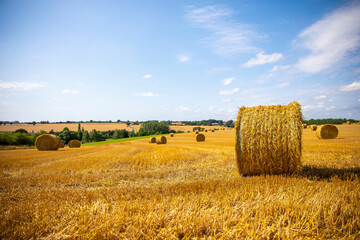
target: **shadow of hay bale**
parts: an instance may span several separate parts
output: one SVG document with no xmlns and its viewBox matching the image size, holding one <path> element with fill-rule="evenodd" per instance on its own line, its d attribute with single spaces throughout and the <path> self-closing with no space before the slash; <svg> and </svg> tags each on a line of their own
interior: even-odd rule
<svg viewBox="0 0 360 240">
<path fill-rule="evenodd" d="M 312 166 L 304 166 L 301 171 L 300 175 L 309 179 L 314 180 L 329 180 L 332 178 L 338 178 L 342 180 L 351 180 L 360 179 L 360 167 L 350 168 L 337 169 L 335 168 L 324 168 Z"/>
</svg>

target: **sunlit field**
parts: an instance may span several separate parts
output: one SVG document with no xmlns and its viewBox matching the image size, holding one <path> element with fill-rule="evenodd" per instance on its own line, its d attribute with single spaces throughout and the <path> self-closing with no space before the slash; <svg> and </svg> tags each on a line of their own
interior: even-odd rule
<svg viewBox="0 0 360 240">
<path fill-rule="evenodd" d="M 339 126 L 339 137 L 333 140 L 318 140 L 314 131 L 303 129 L 302 172 L 296 175 L 285 175 L 241 177 L 236 168 L 234 130 L 225 130 L 203 133 L 207 136 L 205 142 L 196 142 L 194 133 L 175 134 L 166 145 L 149 144 L 147 139 L 104 145 L 84 146 L 79 149 L 64 148 L 57 151 L 38 151 L 34 149 L 8 150 L 0 151 L 0 197 L 1 201 L 0 222 L 0 239 L 62 239 L 66 238 L 95 239 L 191 239 L 212 238 L 235 239 L 360 239 L 360 125 Z"/>
</svg>

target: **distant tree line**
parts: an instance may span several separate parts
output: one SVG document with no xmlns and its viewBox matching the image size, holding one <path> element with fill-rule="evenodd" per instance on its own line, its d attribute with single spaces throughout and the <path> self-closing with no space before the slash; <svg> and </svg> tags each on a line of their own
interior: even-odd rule
<svg viewBox="0 0 360 240">
<path fill-rule="evenodd" d="M 328 119 L 315 119 L 305 120 L 304 122 L 308 125 L 315 125 L 332 124 L 342 124 L 348 122 L 355 123 L 359 121 L 353 119 L 339 118 L 335 119 L 331 118 L 326 118 Z"/>
</svg>

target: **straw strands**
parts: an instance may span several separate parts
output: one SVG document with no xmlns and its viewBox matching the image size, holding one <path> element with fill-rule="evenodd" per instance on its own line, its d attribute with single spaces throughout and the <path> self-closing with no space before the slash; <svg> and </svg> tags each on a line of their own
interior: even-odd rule
<svg viewBox="0 0 360 240">
<path fill-rule="evenodd" d="M 335 139 L 338 135 L 338 130 L 336 126 L 334 125 L 328 124 L 320 126 L 317 130 L 316 133 L 318 139 Z"/>
<path fill-rule="evenodd" d="M 59 148 L 60 142 L 59 138 L 57 136 L 49 134 L 41 134 L 43 135 L 38 136 L 35 142 L 35 144 L 36 148 L 40 151 L 52 150 L 56 150 Z"/>
<path fill-rule="evenodd" d="M 264 174 L 290 173 L 298 171 L 300 167 L 302 124 L 302 117 L 300 103 L 293 102 L 288 105 L 263 106 L 251 107 L 248 108 L 244 107 L 239 108 L 237 119 L 235 127 L 236 133 L 236 146 L 235 144 L 237 164 L 240 174 L 245 175 Z"/>
<path fill-rule="evenodd" d="M 202 142 L 205 141 L 205 135 L 200 133 L 200 135 L 199 133 L 196 137 L 196 141 L 198 142 Z"/>
</svg>

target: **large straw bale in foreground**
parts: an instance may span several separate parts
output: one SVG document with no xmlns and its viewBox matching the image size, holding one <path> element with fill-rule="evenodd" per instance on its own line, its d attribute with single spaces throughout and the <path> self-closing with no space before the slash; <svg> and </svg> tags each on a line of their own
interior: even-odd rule
<svg viewBox="0 0 360 240">
<path fill-rule="evenodd" d="M 80 148 L 81 145 L 80 141 L 76 140 L 70 140 L 68 143 L 69 148 Z"/>
<path fill-rule="evenodd" d="M 149 141 L 149 143 L 156 143 L 156 137 L 152 137 Z"/>
<path fill-rule="evenodd" d="M 300 168 L 302 126 L 302 117 L 300 103 L 293 102 L 288 105 L 263 106 L 251 107 L 248 108 L 244 107 L 239 108 L 237 119 L 235 127 L 236 133 L 236 152 L 237 164 L 240 174 L 244 175 L 267 174 L 290 173 L 297 172 Z"/>
<path fill-rule="evenodd" d="M 57 136 L 49 134 L 43 134 L 39 136 L 38 136 L 35 142 L 35 145 L 37 149 L 41 151 L 52 150 L 56 150 L 59 148 L 60 142 L 59 138 Z"/>
<path fill-rule="evenodd" d="M 160 140 L 157 141 L 157 144 L 166 144 L 167 142 L 167 138 L 164 136 L 163 135 L 160 139 Z"/>
<path fill-rule="evenodd" d="M 199 142 L 205 141 L 205 135 L 200 133 L 200 135 L 199 133 L 196 137 L 196 141 Z"/>
<path fill-rule="evenodd" d="M 317 128 L 316 134 L 319 139 L 335 139 L 338 135 L 338 130 L 336 126 L 335 125 L 327 124 L 325 125 L 323 125 Z"/>
</svg>

